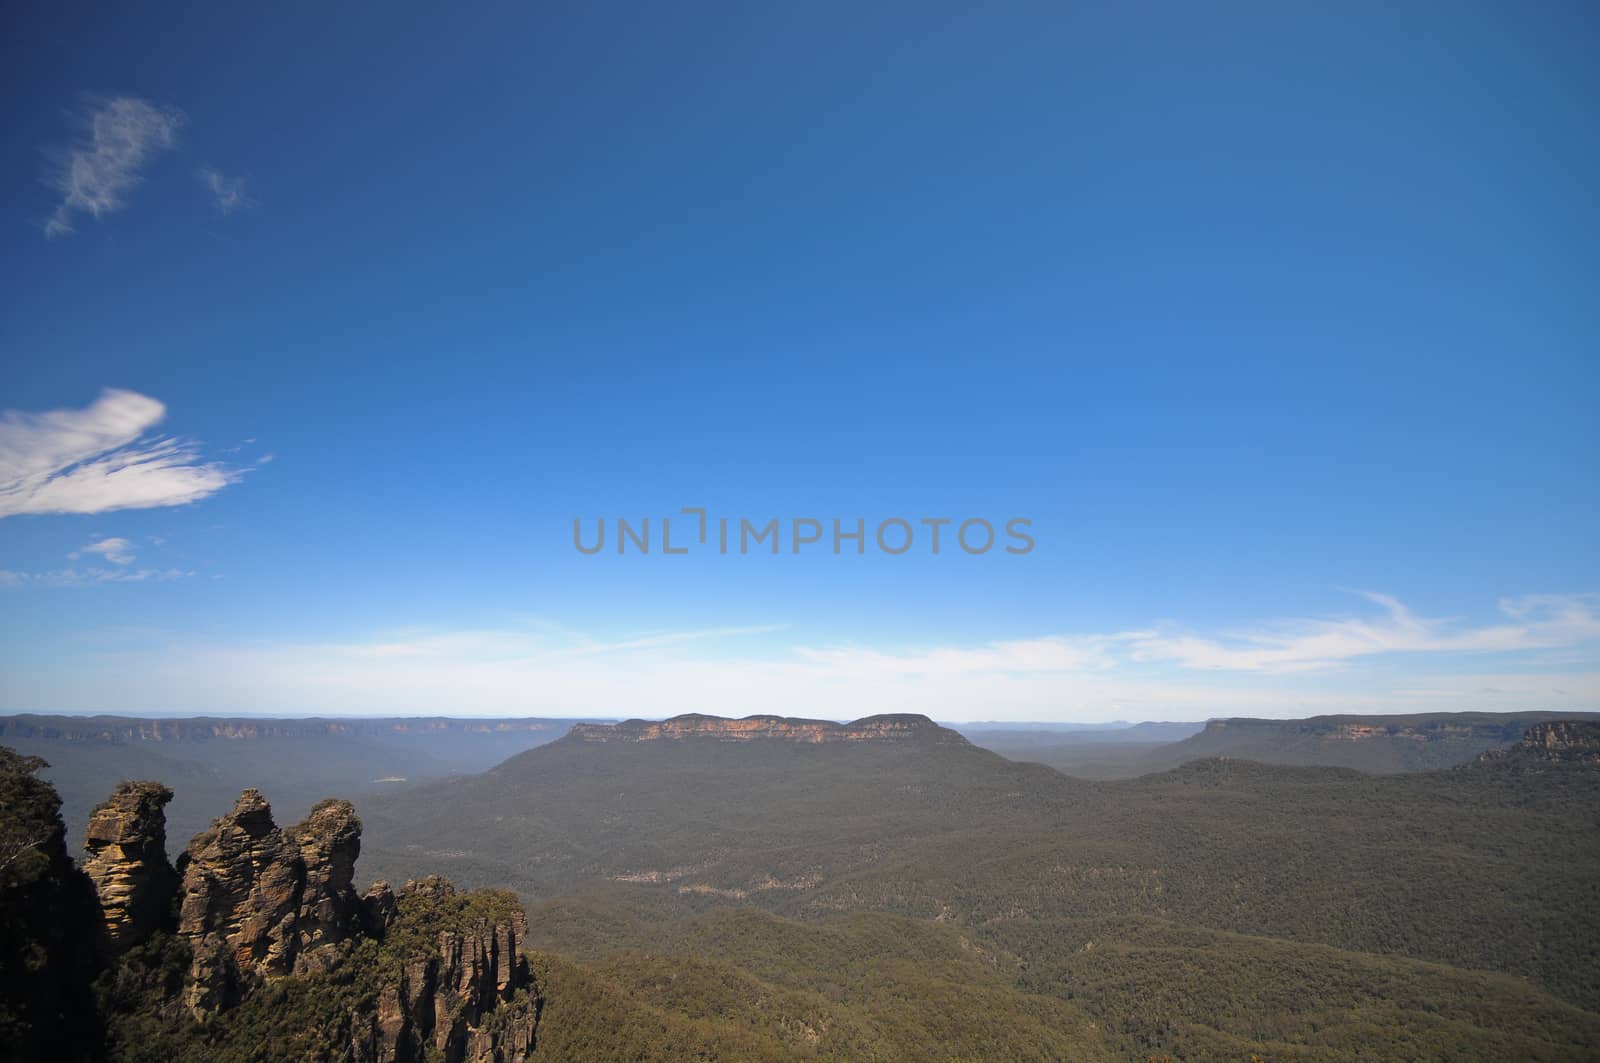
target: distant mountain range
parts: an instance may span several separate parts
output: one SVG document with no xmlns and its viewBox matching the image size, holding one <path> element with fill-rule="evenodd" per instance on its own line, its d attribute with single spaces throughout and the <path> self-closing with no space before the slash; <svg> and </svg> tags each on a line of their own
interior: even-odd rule
<svg viewBox="0 0 1600 1063">
<path fill-rule="evenodd" d="M 876 716 L 844 724 L 768 716 L 579 724 L 484 771 L 425 783 L 376 786 L 359 804 L 320 800 L 303 823 L 279 832 L 264 808 L 293 764 L 322 744 L 391 757 L 386 738 L 321 734 L 179 741 L 181 749 L 235 750 L 239 759 L 206 762 L 211 787 L 246 767 L 269 780 L 185 846 L 177 943 L 135 947 L 115 978 L 114 1029 L 166 1037 L 137 1016 L 158 1013 L 195 1053 L 162 1058 L 249 1058 L 253 1043 L 397 1045 L 424 1027 L 430 970 L 513 1006 L 501 1020 L 467 1007 L 463 1036 L 494 1048 L 530 1029 L 515 999 L 541 1000 L 533 1059 L 949 1059 L 1588 1059 L 1600 1038 L 1600 829 L 1600 721 L 1526 715 L 1218 722 L 1168 747 L 1246 749 L 1313 758 L 1359 748 L 1403 764 L 1402 749 L 1460 751 L 1494 743 L 1446 769 L 1383 774 L 1212 756 L 1139 778 L 1094 782 L 1003 757 L 920 715 Z M 110 920 L 141 926 L 132 885 L 170 881 L 145 806 L 166 788 L 129 783 L 97 811 L 88 866 Z M 433 888 L 357 893 L 350 866 L 359 845 L 362 872 L 398 882 L 442 873 L 465 887 L 513 887 L 528 907 L 527 931 L 505 903 L 487 921 Z M 170 1014 L 171 994 L 234 993 L 227 957 L 245 946 L 268 980 L 200 1029 Z M 149 753 L 156 742 L 52 741 L 61 773 L 76 778 Z M 529 946 L 529 982 L 490 979 L 510 941 Z M 57 861 L 34 895 L 42 906 L 73 878 Z M 435 1022 L 430 1036 L 450 1054 L 464 1043 Z M 400 919 L 389 932 L 356 930 L 389 918 L 397 895 Z M 28 788 L 26 765 L 0 784 Z M 419 958 L 414 976 L 394 952 Z M 205 1056 L 225 1043 L 243 1054 Z"/>
<path fill-rule="evenodd" d="M 1203 722 L 1143 722 L 1097 725 L 1063 726 L 1043 724 L 1027 725 L 999 723 L 976 725 L 955 725 L 955 729 L 977 744 L 1000 751 L 1002 746 L 1021 752 L 1031 748 L 1080 747 L 1087 745 L 1133 745 L 1176 742 L 1202 731 L 1207 725 Z"/>
<path fill-rule="evenodd" d="M 1198 760 L 1173 771 L 1117 782 L 1090 782 L 1002 758 L 925 719 L 898 717 L 920 740 L 796 741 L 814 722 L 763 720 L 754 739 L 748 721 L 685 720 L 587 729 L 517 756 L 481 775 L 382 795 L 370 806 L 368 859 L 394 879 L 430 866 L 469 885 L 506 884 L 536 898 L 623 884 L 649 889 L 676 904 L 739 903 L 806 918 L 864 909 L 1001 929 L 1021 920 L 1138 917 L 1520 974 L 1590 1008 L 1600 1004 L 1600 960 L 1581 943 L 1600 939 L 1600 909 L 1588 902 L 1600 873 L 1600 774 L 1577 762 L 1528 773 L 1519 757 L 1477 762 L 1490 740 L 1544 726 L 1529 715 L 1514 720 L 1415 716 L 1384 724 L 1336 718 L 1311 723 L 1315 749 L 1326 743 L 1438 743 L 1473 760 L 1452 770 L 1373 776 L 1342 768 L 1269 765 L 1231 757 Z M 1233 721 L 1203 734 L 1255 733 Z M 641 734 L 676 734 L 673 741 L 638 740 Z M 827 726 L 852 734 L 868 722 Z"/>
<path fill-rule="evenodd" d="M 573 720 L 517 718 L 403 717 L 291 718 L 233 717 L 141 718 L 103 715 L 83 716 L 21 714 L 0 717 L 0 740 L 33 739 L 90 743 L 240 741 L 275 738 L 334 738 L 425 737 L 432 744 L 447 736 L 493 736 L 532 732 L 564 733 Z"/>
<path fill-rule="evenodd" d="M 178 845 L 205 828 L 218 808 L 229 807 L 244 787 L 259 787 L 271 793 L 275 808 L 294 819 L 305 815 L 316 800 L 337 795 L 355 798 L 408 783 L 480 772 L 519 752 L 559 738 L 578 720 L 526 718 L 482 719 L 440 717 L 310 718 L 206 717 L 185 718 L 85 717 L 28 714 L 0 717 L 0 744 L 43 758 L 51 765 L 43 773 L 60 794 L 69 834 L 82 831 L 91 807 L 104 797 L 108 785 L 120 778 L 160 779 L 177 791 L 165 817 Z"/>
<path fill-rule="evenodd" d="M 1458 713 L 1387 716 L 1324 716 L 1301 719 L 1218 718 L 1201 725 L 1149 724 L 1118 731 L 1093 732 L 1095 736 L 968 730 L 974 741 L 1014 759 L 1032 760 L 1084 778 L 1124 778 L 1170 770 L 1191 761 L 1215 757 L 1228 757 L 1276 764 L 1345 767 L 1376 774 L 1431 770 L 1469 761 L 1487 750 L 1512 746 L 1535 723 L 1563 718 L 1600 718 L 1593 714 L 1525 712 L 1517 713 Z M 1189 734 L 1174 734 L 1181 727 L 1191 727 Z"/>
<path fill-rule="evenodd" d="M 782 733 L 804 741 L 846 740 L 878 727 L 885 735 L 959 736 L 1013 760 L 1038 762 L 1082 778 L 1124 778 L 1170 770 L 1191 761 L 1220 756 L 1282 764 L 1341 766 L 1374 773 L 1426 770 L 1466 762 L 1486 750 L 1513 745 L 1531 723 L 1552 718 L 1551 713 L 1473 714 L 1376 717 L 1332 716 L 1298 720 L 1226 719 L 1200 723 L 1147 722 L 1129 725 L 969 725 L 919 733 L 915 720 L 934 726 L 921 716 L 876 716 L 851 724 L 753 715 L 734 722 L 692 713 L 669 721 L 628 720 L 616 726 L 592 719 L 412 717 L 332 718 L 62 716 L 27 714 L 0 717 L 0 742 L 51 762 L 45 773 L 63 797 L 63 815 L 72 830 L 80 829 L 109 777 L 161 778 L 176 786 L 178 795 L 166 813 L 175 839 L 203 830 L 215 808 L 229 802 L 247 785 L 271 789 L 277 809 L 299 817 L 318 799 L 338 793 L 357 799 L 415 783 L 480 773 L 515 755 L 573 733 L 586 742 L 713 734 L 727 741 Z"/>
</svg>

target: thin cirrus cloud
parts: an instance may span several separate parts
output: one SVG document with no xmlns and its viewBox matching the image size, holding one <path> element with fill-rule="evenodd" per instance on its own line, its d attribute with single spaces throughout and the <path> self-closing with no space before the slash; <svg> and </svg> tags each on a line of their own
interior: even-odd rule
<svg viewBox="0 0 1600 1063">
<path fill-rule="evenodd" d="M 1133 660 L 1172 662 L 1188 669 L 1275 673 L 1325 670 L 1355 658 L 1397 653 L 1506 652 L 1568 648 L 1600 639 L 1600 620 L 1595 615 L 1596 595 L 1531 595 L 1499 601 L 1505 623 L 1466 628 L 1446 619 L 1420 617 L 1392 595 L 1360 592 L 1384 610 L 1382 617 L 1294 621 L 1221 639 L 1182 634 L 1156 634 L 1134 639 L 1130 646 Z"/>
<path fill-rule="evenodd" d="M 607 639 L 571 632 L 518 629 L 418 630 L 350 641 L 285 643 L 189 641 L 98 650 L 83 658 L 66 683 L 52 670 L 33 679 L 0 675 L 0 696 L 62 707 L 95 704 L 114 688 L 128 701 L 198 711 L 222 699 L 244 711 L 272 712 L 288 704 L 313 712 L 415 711 L 475 715 L 667 715 L 692 711 L 738 716 L 761 712 L 844 719 L 880 712 L 920 712 L 945 720 L 1202 719 L 1213 716 L 1557 707 L 1576 710 L 1600 706 L 1600 673 L 1591 650 L 1598 633 L 1592 595 L 1520 597 L 1500 604 L 1508 623 L 1469 628 L 1417 617 L 1392 600 L 1383 618 L 1329 622 L 1347 639 L 1270 646 L 1271 658 L 1232 656 L 1221 679 L 1213 655 L 1158 656 L 1168 645 L 1150 632 L 1036 638 L 891 651 L 876 647 L 827 648 L 739 641 L 778 630 L 769 626 L 653 632 Z M 1335 672 L 1283 667 L 1285 660 L 1333 662 L 1339 652 L 1351 671 L 1370 653 L 1402 654 L 1407 664 L 1394 673 L 1372 672 L 1352 686 Z M 1481 668 L 1431 670 L 1428 662 L 1439 653 L 1458 653 Z M 1564 666 L 1553 665 L 1540 650 L 1558 645 L 1576 651 Z M 1354 636 L 1340 626 L 1348 622 L 1383 634 Z M 1237 640 L 1195 637 L 1225 647 Z"/>
<path fill-rule="evenodd" d="M 850 675 L 948 676 L 982 673 L 1028 673 L 1109 669 L 1117 665 L 1112 646 L 1139 636 L 1135 633 L 1101 636 L 1049 636 L 1027 639 L 996 641 L 977 647 L 940 647 L 913 652 L 888 652 L 867 648 L 797 648 L 798 656 L 815 665 Z"/>
<path fill-rule="evenodd" d="M 159 107 L 141 99 L 124 97 L 108 100 L 95 107 L 84 121 L 85 131 L 80 141 L 60 154 L 50 182 L 64 197 L 44 229 L 48 237 L 59 237 L 74 232 L 74 215 L 85 215 L 97 219 L 125 207 L 128 192 L 142 180 L 142 172 L 154 157 L 176 145 L 178 132 L 186 119 L 180 110 Z"/>
<path fill-rule="evenodd" d="M 534 634 L 524 631 L 473 630 L 450 632 L 420 632 L 401 637 L 341 646 L 337 651 L 355 657 L 456 659 L 481 661 L 498 660 L 523 662 L 597 656 L 663 648 L 688 643 L 770 633 L 783 629 L 781 625 L 760 625 L 649 633 L 618 641 L 601 642 L 568 631 L 554 638 L 548 633 Z"/>
<path fill-rule="evenodd" d="M 1271 674 L 1326 671 L 1356 659 L 1385 654 L 1499 653 L 1573 648 L 1600 641 L 1600 619 L 1595 616 L 1595 595 L 1533 595 L 1499 601 L 1506 622 L 1475 627 L 1419 616 L 1393 596 L 1362 592 L 1362 596 L 1384 609 L 1381 616 L 1331 620 L 1297 619 L 1228 635 L 1210 636 L 1149 630 L 998 641 L 975 647 L 937 647 L 909 652 L 889 652 L 872 648 L 796 648 L 797 655 L 814 665 L 855 677 L 909 677 L 1124 671 L 1140 665 L 1174 665 L 1187 670 Z"/>
<path fill-rule="evenodd" d="M 1593 651 L 1600 634 L 1593 595 L 1531 596 L 1500 602 L 1505 621 L 1473 626 L 1419 616 L 1391 597 L 1372 595 L 1383 612 L 1362 619 L 1306 621 L 1235 635 L 1166 636 L 1150 631 L 1029 638 L 913 649 L 747 641 L 780 630 L 770 625 L 640 633 L 614 639 L 542 629 L 415 630 L 344 641 L 291 643 L 179 641 L 86 657 L 65 686 L 57 672 L 41 673 L 38 690 L 17 679 L 12 699 L 58 705 L 92 704 L 107 691 L 89 686 L 97 673 L 137 702 L 200 711 L 222 699 L 247 711 L 275 711 L 287 704 L 318 712 L 418 711 L 461 714 L 646 715 L 703 712 L 739 716 L 760 712 L 845 719 L 877 712 L 920 712 L 945 720 L 1200 719 L 1215 716 L 1559 707 L 1573 710 L 1600 707 L 1600 671 Z M 1379 653 L 1401 659 L 1390 669 L 1361 671 Z M 1432 667 L 1449 653 L 1448 667 Z"/>
<path fill-rule="evenodd" d="M 144 568 L 140 569 L 120 568 L 115 569 L 95 568 L 80 569 L 75 567 L 41 572 L 0 570 L 0 588 L 43 587 L 79 587 L 113 583 L 167 582 L 192 576 L 193 572 L 171 568 L 167 569 Z"/>
<path fill-rule="evenodd" d="M 245 179 L 241 177 L 230 177 L 211 167 L 204 167 L 199 172 L 199 180 L 209 190 L 220 213 L 228 215 L 255 205 L 255 201 L 247 195 Z"/>
<path fill-rule="evenodd" d="M 200 459 L 198 445 L 171 437 L 146 434 L 164 419 L 167 410 L 161 401 L 130 391 L 107 389 L 89 407 L 34 413 L 7 411 L 0 413 L 0 518 L 24 514 L 82 514 L 184 505 L 208 497 L 242 478 L 243 471 Z"/>
</svg>

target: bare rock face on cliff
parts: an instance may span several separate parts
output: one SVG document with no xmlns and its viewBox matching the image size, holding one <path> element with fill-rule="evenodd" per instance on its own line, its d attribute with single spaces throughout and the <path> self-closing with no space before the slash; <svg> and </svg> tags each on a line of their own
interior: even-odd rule
<svg viewBox="0 0 1600 1063">
<path fill-rule="evenodd" d="M 405 885 L 397 896 L 386 883 L 377 883 L 362 897 L 353 888 L 354 866 L 360 851 L 361 823 L 348 801 L 319 802 L 304 822 L 280 831 L 264 798 L 254 789 L 242 793 L 234 809 L 193 841 L 180 861 L 183 878 L 178 932 L 190 945 L 193 960 L 185 982 L 184 1002 L 197 1018 L 240 1005 L 257 986 L 296 976 L 320 978 L 330 994 L 345 994 L 356 967 L 369 976 L 376 967 L 372 995 L 341 998 L 338 1040 L 348 1040 L 352 1057 L 365 1063 L 441 1059 L 451 1063 L 509 1063 L 531 1051 L 539 1008 L 531 973 L 519 950 L 527 932 L 526 917 L 513 894 L 493 890 L 458 895 L 449 882 L 435 876 Z"/>
<path fill-rule="evenodd" d="M 406 884 L 397 900 L 397 916 L 385 945 L 386 967 L 366 1043 L 358 1055 L 381 1062 L 442 1057 L 448 1060 L 481 1061 L 519 1059 L 532 1047 L 539 1009 L 530 971 L 519 950 L 527 934 L 526 918 L 513 893 L 495 890 L 458 895 L 448 881 L 433 876 Z"/>
<path fill-rule="evenodd" d="M 322 947 L 338 944 L 360 933 L 362 905 L 353 887 L 355 862 L 360 852 L 361 823 L 349 801 L 327 800 L 315 806 L 306 821 L 288 831 L 289 839 L 297 845 L 304 874 L 297 925 L 296 971 L 319 968 L 330 952 Z"/>
<path fill-rule="evenodd" d="M 274 825 L 270 807 L 260 792 L 250 788 L 242 793 L 233 810 L 192 841 L 180 863 L 183 868 L 182 897 L 178 930 L 194 951 L 188 1005 L 199 1014 L 231 1005 L 249 984 L 297 972 L 326 969 L 339 958 L 333 947 L 360 933 L 362 905 L 353 887 L 355 861 L 359 855 L 361 824 L 349 802 L 331 799 L 317 804 L 305 821 L 283 832 Z"/>
<path fill-rule="evenodd" d="M 1522 747 L 1548 760 L 1595 764 L 1600 764 L 1600 720 L 1563 720 L 1536 724 L 1524 735 Z"/>
<path fill-rule="evenodd" d="M 397 898 L 388 882 L 380 880 L 371 885 L 361 898 L 360 918 L 363 932 L 372 938 L 382 938 L 388 929 L 396 920 L 398 912 Z"/>
<path fill-rule="evenodd" d="M 231 812 L 215 821 L 210 829 L 194 839 L 178 862 L 183 876 L 178 932 L 190 945 L 193 957 L 186 1003 L 199 1015 L 232 1005 L 250 983 L 292 973 L 299 946 L 298 920 L 307 873 L 299 844 L 274 826 L 269 804 L 257 789 L 246 789 Z"/>
<path fill-rule="evenodd" d="M 113 951 L 122 951 L 144 940 L 168 922 L 179 879 L 167 858 L 164 806 L 172 799 L 172 790 L 157 782 L 121 782 L 111 796 L 92 811 L 85 835 L 85 857 L 82 868 L 94 884 L 101 907 L 103 936 Z"/>
<path fill-rule="evenodd" d="M 91 815 L 81 870 L 68 855 L 56 792 L 36 774 L 46 763 L 0 746 L 0 893 L 5 901 L 0 937 L 0 1059 L 102 1059 L 109 1044 L 137 1041 L 143 1058 L 349 1059 L 362 1063 L 520 1063 L 532 1050 L 542 1002 L 522 948 L 527 920 L 514 894 L 494 890 L 460 894 L 444 879 L 426 878 L 395 892 L 380 882 L 359 897 L 352 886 L 362 826 L 348 801 L 324 800 L 299 824 L 280 831 L 262 794 L 245 789 L 232 810 L 192 841 L 174 869 L 165 859 L 165 808 L 173 793 L 160 783 L 124 782 Z M 106 1020 L 137 1022 L 114 1034 Z"/>
<path fill-rule="evenodd" d="M 1484 755 L 1483 760 L 1533 767 L 1556 763 L 1600 765 L 1600 719 L 1572 719 L 1541 722 L 1529 727 L 1518 745 Z"/>
</svg>

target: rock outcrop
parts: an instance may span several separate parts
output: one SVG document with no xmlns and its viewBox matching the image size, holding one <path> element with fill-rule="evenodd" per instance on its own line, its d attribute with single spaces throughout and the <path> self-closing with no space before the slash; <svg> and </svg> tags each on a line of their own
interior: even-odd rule
<svg viewBox="0 0 1600 1063">
<path fill-rule="evenodd" d="M 144 940 L 170 922 L 173 897 L 179 880 L 167 857 L 164 808 L 173 796 L 172 791 L 158 782 L 122 782 L 110 797 L 91 812 L 85 839 L 85 858 L 81 867 L 94 884 L 102 914 L 102 933 L 112 951 L 120 952 Z"/>
<path fill-rule="evenodd" d="M 363 933 L 370 937 L 381 938 L 397 918 L 397 899 L 388 882 L 380 880 L 371 885 L 361 898 L 360 916 Z"/>
<path fill-rule="evenodd" d="M 1600 720 L 1563 720 L 1533 725 L 1524 736 L 1520 747 L 1548 760 L 1587 763 L 1600 763 Z"/>
<path fill-rule="evenodd" d="M 324 800 L 299 824 L 280 830 L 262 793 L 245 789 L 232 810 L 192 841 L 174 869 L 166 860 L 164 810 L 172 791 L 157 783 L 124 783 L 95 811 L 87 834 L 85 870 L 98 891 L 106 939 L 122 952 L 167 926 L 176 906 L 175 934 L 188 946 L 188 967 L 160 1008 L 192 1022 L 238 1006 L 262 985 L 298 977 L 323 979 L 315 984 L 339 1002 L 321 1017 L 349 1041 L 349 1057 L 364 1063 L 406 1063 L 435 1058 L 451 1063 L 514 1063 L 531 1051 L 541 1002 L 521 946 L 527 934 L 526 917 L 513 894 L 496 890 L 460 894 L 444 879 L 433 877 L 409 883 L 397 893 L 381 881 L 359 896 L 353 886 L 362 825 L 349 801 Z"/>
<path fill-rule="evenodd" d="M 452 1060 L 492 1060 L 519 1057 L 532 1045 L 540 1006 L 529 991 L 533 977 L 519 949 L 528 932 L 525 916 L 513 893 L 494 891 L 458 895 L 448 881 L 434 876 L 406 884 L 398 896 L 397 935 L 407 936 L 390 951 L 398 954 L 398 976 L 384 980 L 369 1027 L 370 1036 L 357 1055 L 379 1061 L 418 1060 L 439 1056 Z M 493 1013 L 495 1022 L 484 1022 Z"/>
<path fill-rule="evenodd" d="M 307 874 L 299 845 L 274 825 L 269 804 L 256 789 L 244 790 L 233 809 L 192 841 L 178 863 L 183 877 L 178 934 L 188 942 L 193 956 L 185 1002 L 199 1016 L 233 1005 L 251 984 L 292 973 L 300 941 L 298 922 Z"/>
<path fill-rule="evenodd" d="M 357 935 L 361 930 L 362 905 L 353 887 L 355 862 L 360 852 L 361 823 L 349 801 L 325 800 L 314 807 L 306 821 L 290 830 L 287 837 L 297 845 L 304 874 L 297 925 L 296 971 L 316 969 L 328 952 L 322 947 L 337 944 Z"/>
<path fill-rule="evenodd" d="M 1518 744 L 1508 749 L 1491 751 L 1480 758 L 1489 762 L 1504 762 L 1533 766 L 1560 763 L 1600 765 L 1600 719 L 1569 719 L 1537 723 L 1529 727 Z"/>
<path fill-rule="evenodd" d="M 961 735 L 937 724 L 926 716 L 911 714 L 878 715 L 844 723 L 760 715 L 732 719 L 700 714 L 685 714 L 662 721 L 629 720 L 616 724 L 574 724 L 566 740 L 584 742 L 629 742 L 694 739 L 740 742 L 769 739 L 815 744 L 828 742 L 933 740 L 966 743 Z"/>
<path fill-rule="evenodd" d="M 46 762 L 0 747 L 0 876 L 8 921 L 0 942 L 0 1059 L 104 1059 L 108 1035 L 94 985 L 107 974 L 123 1009 L 133 1006 L 142 1019 L 137 1033 L 152 1058 L 197 1036 L 190 1024 L 204 1021 L 206 1043 L 227 1058 L 353 1059 L 361 1063 L 521 1063 L 533 1047 L 542 1001 L 522 950 L 527 919 L 514 894 L 494 890 L 459 893 L 445 880 L 431 876 L 395 891 L 380 881 L 359 897 L 353 886 L 362 825 L 348 801 L 324 800 L 299 824 L 280 830 L 262 793 L 247 788 L 230 812 L 193 840 L 174 869 L 165 854 L 165 807 L 173 793 L 158 782 L 124 782 L 94 811 L 86 834 L 84 866 L 72 865 L 54 789 L 36 775 Z M 238 1007 L 227 1023 L 208 1022 L 219 1012 Z M 277 983 L 277 994 L 256 996 L 257 989 Z"/>
</svg>

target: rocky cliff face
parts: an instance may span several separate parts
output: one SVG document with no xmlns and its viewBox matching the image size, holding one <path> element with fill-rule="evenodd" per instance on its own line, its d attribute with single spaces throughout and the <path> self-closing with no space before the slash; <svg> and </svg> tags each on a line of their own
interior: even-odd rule
<svg viewBox="0 0 1600 1063">
<path fill-rule="evenodd" d="M 269 804 L 256 789 L 245 789 L 232 811 L 215 822 L 210 830 L 195 838 L 178 862 L 183 881 L 178 933 L 190 946 L 194 958 L 185 995 L 187 1004 L 199 1016 L 236 1004 L 243 991 L 254 983 L 292 973 L 299 944 L 298 916 L 305 883 L 305 867 L 297 846 L 274 825 Z"/>
<path fill-rule="evenodd" d="M 167 858 L 164 808 L 173 795 L 171 790 L 157 782 L 122 782 L 107 800 L 92 810 L 85 838 L 85 858 L 81 867 L 94 884 L 101 905 L 103 935 L 112 949 L 119 952 L 145 939 L 169 922 L 177 877 Z"/>
<path fill-rule="evenodd" d="M 361 931 L 361 903 L 353 886 L 355 863 L 360 851 L 361 823 L 349 801 L 327 800 L 314 807 L 305 822 L 287 832 L 287 840 L 296 845 L 304 873 L 298 913 L 295 970 L 300 971 L 319 968 L 318 958 L 329 955 L 324 946 L 335 945 L 353 937 Z"/>
<path fill-rule="evenodd" d="M 95 811 L 86 840 L 86 870 L 98 893 L 105 937 L 121 952 L 145 941 L 177 912 L 174 930 L 188 950 L 188 968 L 176 982 L 181 1007 L 168 995 L 159 1008 L 186 1023 L 246 1004 L 261 986 L 300 977 L 339 1003 L 320 1013 L 324 1033 L 349 1041 L 349 1057 L 368 1063 L 441 1059 L 451 1063 L 506 1063 L 522 1059 L 532 1048 L 540 1005 L 529 966 L 519 953 L 528 925 L 514 894 L 492 891 L 458 894 L 447 881 L 435 877 L 407 884 L 398 895 L 382 882 L 360 897 L 352 887 L 362 825 L 348 801 L 324 800 L 301 823 L 280 830 L 262 793 L 245 789 L 232 810 L 192 841 L 174 869 L 166 862 L 164 808 L 172 793 L 158 783 L 125 783 Z"/>
<path fill-rule="evenodd" d="M 1559 720 L 1535 724 L 1526 731 L 1520 743 L 1510 749 L 1494 751 L 1484 756 L 1486 761 L 1509 761 L 1528 764 L 1571 763 L 1600 765 L 1600 720 Z"/>
<path fill-rule="evenodd" d="M 1377 718 L 1329 716 L 1292 720 L 1272 720 L 1248 718 L 1215 719 L 1208 721 L 1200 738 L 1268 737 L 1282 739 L 1314 739 L 1338 743 L 1376 743 L 1386 741 L 1403 741 L 1417 743 L 1458 743 L 1478 740 L 1508 744 L 1516 741 L 1528 724 L 1530 718 L 1513 714 L 1477 716 L 1473 714 L 1452 714 L 1445 716 L 1404 716 Z"/>
<path fill-rule="evenodd" d="M 577 724 L 572 727 L 567 740 L 585 742 L 630 742 L 693 739 L 708 739 L 730 742 L 776 739 L 805 743 L 878 740 L 883 741 L 902 741 L 920 739 L 966 742 L 960 735 L 938 725 L 925 716 L 913 714 L 882 715 L 864 718 L 846 724 L 763 715 L 732 719 L 699 714 L 687 714 L 660 721 L 631 720 L 612 725 Z"/>
<path fill-rule="evenodd" d="M 394 930 L 397 975 L 385 979 L 367 1029 L 369 1036 L 359 1055 L 376 1060 L 422 1060 L 435 1052 L 447 1059 L 490 1060 L 513 1057 L 533 1044 L 538 1005 L 519 995 L 531 984 L 531 973 L 519 950 L 527 934 L 526 919 L 513 894 L 490 891 L 470 896 L 457 894 L 449 881 L 431 877 L 404 886 L 396 902 L 397 915 Z M 497 1022 L 484 1021 L 498 1007 Z"/>
<path fill-rule="evenodd" d="M 1488 751 L 1514 746 L 1529 728 L 1560 718 L 1548 712 L 1516 713 L 1448 713 L 1382 717 L 1326 716 L 1295 720 L 1236 718 L 1213 720 L 1199 733 L 1175 745 L 1170 752 L 1182 759 L 1222 756 L 1273 763 L 1341 766 L 1378 774 L 1433 770 L 1473 762 Z"/>
</svg>

